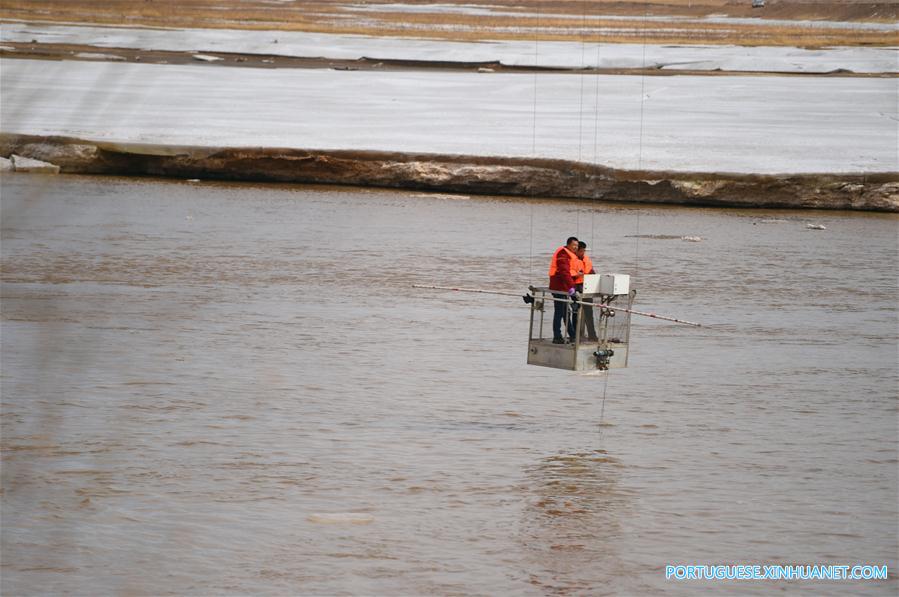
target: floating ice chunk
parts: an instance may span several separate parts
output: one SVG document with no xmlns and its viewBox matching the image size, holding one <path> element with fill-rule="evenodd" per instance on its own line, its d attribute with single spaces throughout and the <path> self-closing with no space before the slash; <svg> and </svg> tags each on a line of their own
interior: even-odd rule
<svg viewBox="0 0 899 597">
<path fill-rule="evenodd" d="M 225 60 L 219 57 L 202 54 L 194 54 L 192 57 L 196 60 L 200 61 L 209 62 L 215 62 Z"/>
<path fill-rule="evenodd" d="M 58 165 L 53 164 L 39 160 L 24 157 L 13 154 L 11 157 L 11 161 L 16 172 L 43 173 L 48 173 L 55 174 L 59 173 L 60 169 Z"/>
<path fill-rule="evenodd" d="M 0 157 L 0 172 L 9 172 L 14 171 L 14 167 L 12 161 L 9 159 L 4 157 Z"/>
<path fill-rule="evenodd" d="M 684 236 L 680 238 L 682 240 L 690 242 L 700 242 L 703 240 L 702 237 L 696 236 Z"/>
<path fill-rule="evenodd" d="M 116 61 L 125 61 L 126 59 L 124 57 L 112 54 L 99 53 L 87 52 L 81 52 L 74 55 L 78 58 L 89 59 L 101 60 Z"/>
<path fill-rule="evenodd" d="M 307 516 L 307 521 L 315 523 L 324 524 L 369 524 L 374 521 L 374 517 L 368 514 L 362 513 L 345 512 L 343 513 L 315 513 Z"/>
<path fill-rule="evenodd" d="M 826 230 L 826 228 L 824 225 L 820 224 L 807 223 L 805 228 L 812 230 Z"/>
<path fill-rule="evenodd" d="M 470 200 L 472 196 L 466 195 L 461 195 L 438 193 L 416 193 L 411 195 L 411 197 L 418 198 L 432 199 L 447 200 Z"/>
</svg>

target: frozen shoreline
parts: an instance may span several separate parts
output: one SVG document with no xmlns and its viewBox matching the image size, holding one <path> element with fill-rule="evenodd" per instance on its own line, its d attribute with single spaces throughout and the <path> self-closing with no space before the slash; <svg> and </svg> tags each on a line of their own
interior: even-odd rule
<svg viewBox="0 0 899 597">
<path fill-rule="evenodd" d="M 560 197 L 600 201 L 736 207 L 801 208 L 899 212 L 899 174 L 801 175 L 785 176 L 707 173 L 617 170 L 562 160 L 363 151 L 254 147 L 208 147 L 103 142 L 83 139 L 0 134 L 0 155 L 11 157 L 17 171 L 20 156 L 46 161 L 54 165 L 24 161 L 30 166 L 59 168 L 68 173 L 163 176 L 175 178 L 347 185 L 477 194 L 535 197 Z"/>
</svg>

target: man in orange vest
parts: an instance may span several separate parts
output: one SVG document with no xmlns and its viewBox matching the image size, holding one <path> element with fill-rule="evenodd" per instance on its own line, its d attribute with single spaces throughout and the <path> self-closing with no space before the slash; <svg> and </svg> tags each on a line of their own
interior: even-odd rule
<svg viewBox="0 0 899 597">
<path fill-rule="evenodd" d="M 587 244 L 580 240 L 578 244 L 578 249 L 576 254 L 581 263 L 581 271 L 578 276 L 575 276 L 576 288 L 577 292 L 583 292 L 584 274 L 594 274 L 595 272 L 591 259 L 586 253 Z M 594 342 L 598 340 L 593 317 L 593 308 L 583 305 L 581 319 L 585 322 L 587 330 L 587 339 Z M 582 302 L 592 302 L 592 298 L 583 298 Z"/>
<path fill-rule="evenodd" d="M 564 246 L 560 247 L 554 252 L 549 269 L 549 287 L 555 298 L 575 297 L 576 285 L 574 278 L 581 271 L 582 265 L 577 256 L 579 242 L 576 237 L 569 237 Z M 573 342 L 575 335 L 577 316 L 575 311 L 570 318 L 567 318 L 569 303 L 561 301 L 554 301 L 553 330 L 553 344 L 565 344 L 562 332 L 562 321 L 566 320 L 566 326 L 569 339 Z"/>
</svg>

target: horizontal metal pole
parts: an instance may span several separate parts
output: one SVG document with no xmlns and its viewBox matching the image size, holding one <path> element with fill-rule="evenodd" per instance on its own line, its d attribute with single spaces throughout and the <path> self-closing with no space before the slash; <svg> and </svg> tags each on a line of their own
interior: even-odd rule
<svg viewBox="0 0 899 597">
<path fill-rule="evenodd" d="M 644 312 L 625 308 L 612 306 L 607 304 L 571 300 L 571 298 L 558 298 L 551 293 L 549 296 L 544 296 L 543 299 L 557 302 L 574 303 L 590 307 L 600 308 L 604 308 L 615 311 L 619 311 L 641 316 L 697 327 L 702 327 L 702 324 L 648 312 Z M 450 287 L 430 285 L 418 285 L 414 284 L 412 288 L 440 290 L 508 296 L 514 296 L 518 297 L 523 296 L 518 293 L 503 291 L 497 291 L 457 287 Z M 531 288 L 529 294 L 534 297 L 533 288 Z"/>
<path fill-rule="evenodd" d="M 518 297 L 523 296 L 519 293 L 499 291 L 494 291 L 481 289 L 477 289 L 457 287 L 451 287 L 427 285 L 421 285 L 413 284 L 412 287 L 415 288 L 426 289 L 443 290 L 463 292 L 474 293 L 490 294 L 506 296 L 513 296 Z"/>
</svg>

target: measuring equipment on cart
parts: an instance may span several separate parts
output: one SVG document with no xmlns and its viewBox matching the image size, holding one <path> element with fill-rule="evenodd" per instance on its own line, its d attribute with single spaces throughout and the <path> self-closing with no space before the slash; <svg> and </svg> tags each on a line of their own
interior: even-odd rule
<svg viewBox="0 0 899 597">
<path fill-rule="evenodd" d="M 531 294 L 524 299 L 531 306 L 527 364 L 579 371 L 627 367 L 630 340 L 631 318 L 630 311 L 637 292 L 630 289 L 629 276 L 624 274 L 592 274 L 584 276 L 583 291 L 572 300 L 564 293 L 554 292 L 545 287 L 530 287 Z M 552 319 L 555 308 L 554 302 L 559 302 L 567 310 L 563 328 L 568 329 L 568 320 L 576 322 L 574 336 L 563 343 L 553 342 Z"/>
<path fill-rule="evenodd" d="M 630 277 L 625 274 L 592 274 L 584 276 L 584 291 L 572 297 L 545 287 L 529 287 L 529 292 L 522 297 L 530 307 L 530 322 L 527 364 L 577 371 L 602 370 L 626 367 L 631 345 L 631 316 L 636 315 L 698 327 L 702 324 L 632 309 L 637 291 L 630 288 Z M 569 317 L 576 317 L 575 334 L 562 344 L 553 343 L 552 320 L 553 302 L 565 303 Z M 468 288 L 422 285 L 413 285 L 414 288 L 511 296 L 522 296 L 517 293 Z"/>
</svg>

